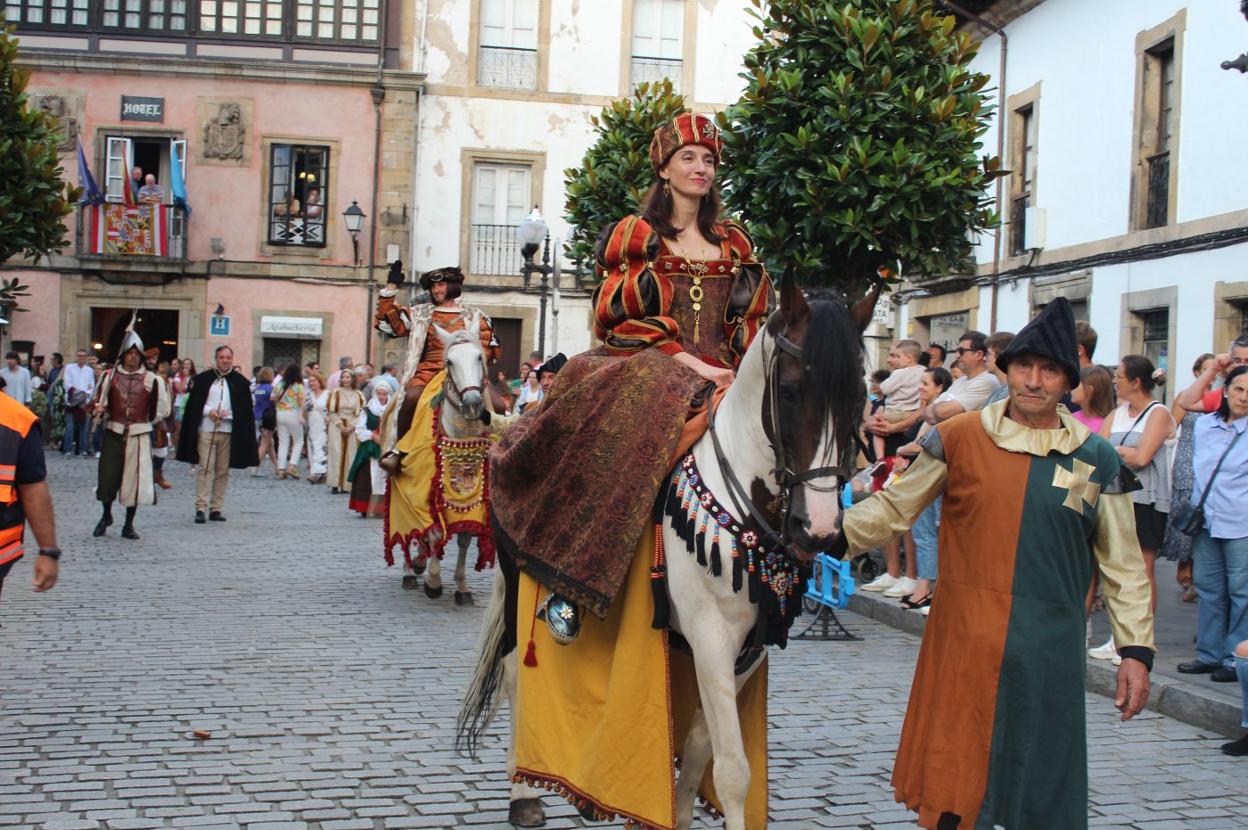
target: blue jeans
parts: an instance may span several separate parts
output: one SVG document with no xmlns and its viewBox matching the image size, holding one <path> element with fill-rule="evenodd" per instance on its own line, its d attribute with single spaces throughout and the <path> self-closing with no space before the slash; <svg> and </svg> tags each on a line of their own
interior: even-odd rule
<svg viewBox="0 0 1248 830">
<path fill-rule="evenodd" d="M 1241 725 L 1248 730 L 1248 658 L 1236 657 L 1235 662 L 1237 674 L 1241 690 L 1242 701 L 1242 720 Z"/>
<path fill-rule="evenodd" d="M 918 579 L 934 581 L 937 577 L 938 528 L 943 497 L 941 495 L 919 515 L 911 530 L 915 542 L 916 570 Z"/>
<path fill-rule="evenodd" d="M 1207 664 L 1234 666 L 1234 649 L 1241 641 L 1248 640 L 1248 537 L 1236 539 L 1213 539 L 1206 530 L 1193 539 L 1193 581 L 1200 601 L 1199 605 L 1196 650 L 1198 659 Z"/>
<path fill-rule="evenodd" d="M 79 452 L 85 454 L 91 450 L 88 442 L 88 433 L 89 419 L 84 417 L 81 421 L 76 421 L 72 414 L 65 413 L 65 426 L 62 445 L 62 453 Z M 74 447 L 75 440 L 77 445 L 76 451 Z"/>
</svg>

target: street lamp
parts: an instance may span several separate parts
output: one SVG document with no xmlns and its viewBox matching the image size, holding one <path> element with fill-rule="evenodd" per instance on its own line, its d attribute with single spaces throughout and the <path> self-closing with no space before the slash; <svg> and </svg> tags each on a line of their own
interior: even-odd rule
<svg viewBox="0 0 1248 830">
<path fill-rule="evenodd" d="M 366 215 L 358 205 L 357 201 L 353 200 L 350 206 L 344 210 L 343 215 L 345 227 L 351 235 L 353 247 L 353 264 L 358 267 L 361 263 L 359 257 L 358 240 Z"/>
<path fill-rule="evenodd" d="M 521 245 L 520 252 L 525 261 L 521 268 L 525 289 L 529 287 L 531 275 L 536 273 L 541 275 L 539 308 L 539 349 L 544 355 L 546 347 L 546 317 L 547 295 L 549 278 L 554 269 L 550 264 L 550 239 L 547 225 L 536 205 L 531 213 L 524 219 L 517 229 L 516 236 Z M 540 246 L 543 251 L 541 264 L 536 264 L 533 258 Z"/>
</svg>

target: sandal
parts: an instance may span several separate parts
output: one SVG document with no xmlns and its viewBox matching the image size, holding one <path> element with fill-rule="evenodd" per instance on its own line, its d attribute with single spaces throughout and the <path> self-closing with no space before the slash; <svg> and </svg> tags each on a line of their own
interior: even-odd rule
<svg viewBox="0 0 1248 830">
<path fill-rule="evenodd" d="M 908 596 L 902 599 L 901 604 L 906 608 L 910 610 L 917 610 L 930 606 L 932 601 L 932 594 L 930 593 L 921 599 L 916 601 L 912 599 L 913 595 Z"/>
</svg>

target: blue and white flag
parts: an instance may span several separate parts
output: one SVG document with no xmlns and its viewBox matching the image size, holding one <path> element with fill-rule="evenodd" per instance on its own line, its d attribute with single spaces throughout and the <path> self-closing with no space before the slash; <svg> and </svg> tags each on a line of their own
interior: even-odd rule
<svg viewBox="0 0 1248 830">
<path fill-rule="evenodd" d="M 170 156 L 170 177 L 172 201 L 175 206 L 182 209 L 188 217 L 191 212 L 187 196 L 183 165 L 185 160 L 180 157 L 176 143 L 172 148 Z M 184 142 L 181 146 L 184 153 L 186 145 Z"/>
<path fill-rule="evenodd" d="M 79 205 L 98 205 L 104 202 L 104 197 L 90 171 L 80 139 L 77 143 L 78 169 L 78 176 L 82 194 L 79 201 Z"/>
</svg>

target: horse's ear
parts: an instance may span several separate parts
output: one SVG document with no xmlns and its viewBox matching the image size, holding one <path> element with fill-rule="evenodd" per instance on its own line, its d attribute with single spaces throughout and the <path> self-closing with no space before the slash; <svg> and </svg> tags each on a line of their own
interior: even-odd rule
<svg viewBox="0 0 1248 830">
<path fill-rule="evenodd" d="M 438 337 L 442 342 L 444 346 L 448 343 L 452 336 L 452 334 L 435 323 L 431 323 L 431 327 Z"/>
<path fill-rule="evenodd" d="M 860 333 L 865 332 L 866 327 L 870 324 L 882 289 L 882 283 L 876 282 L 863 298 L 853 305 L 850 309 L 850 316 Z"/>
<path fill-rule="evenodd" d="M 787 323 L 794 324 L 804 321 L 809 315 L 809 307 L 803 294 L 795 279 L 791 278 L 782 278 L 780 293 L 780 308 L 782 316 Z"/>
</svg>

